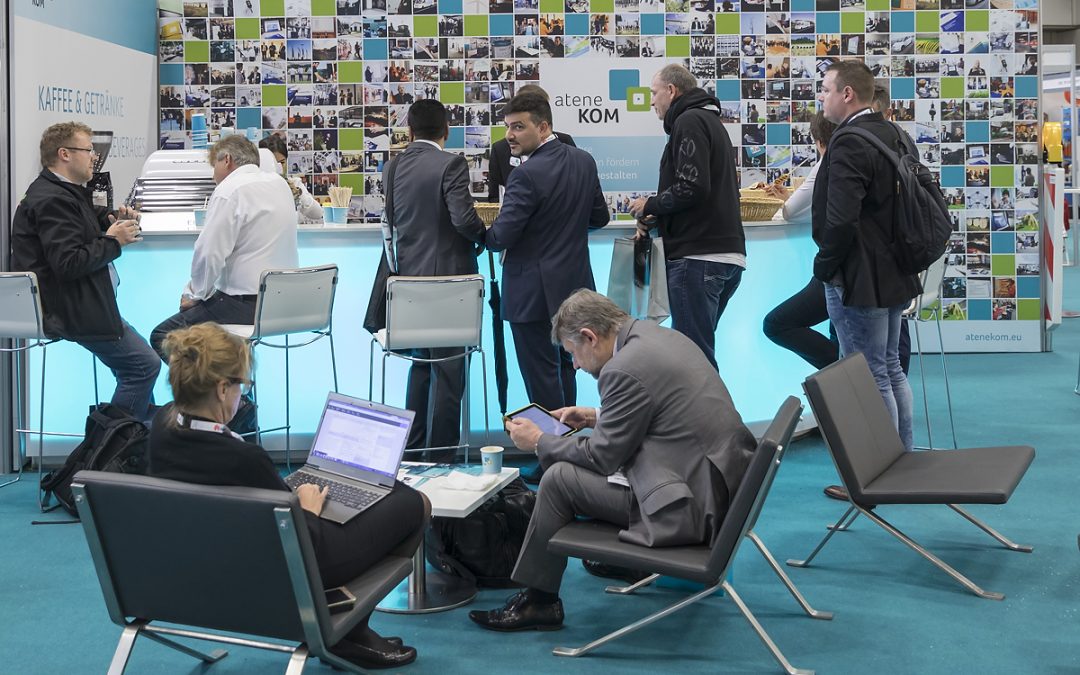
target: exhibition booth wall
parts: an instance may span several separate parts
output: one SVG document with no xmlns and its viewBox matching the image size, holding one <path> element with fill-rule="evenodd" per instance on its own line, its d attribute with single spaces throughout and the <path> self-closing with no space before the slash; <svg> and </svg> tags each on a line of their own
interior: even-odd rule
<svg viewBox="0 0 1080 675">
<path fill-rule="evenodd" d="M 14 82 L 12 195 L 19 196 L 37 170 L 36 144 L 42 128 L 59 120 L 80 119 L 115 136 L 108 162 L 118 203 L 125 198 L 144 158 L 154 148 L 189 148 L 191 115 L 204 113 L 213 133 L 224 127 L 287 135 L 290 167 L 318 196 L 335 184 L 354 188 L 348 228 L 302 228 L 300 264 L 336 263 L 342 268 L 334 322 L 343 393 L 367 396 L 369 337 L 359 326 L 381 246 L 376 222 L 382 210 L 381 167 L 407 140 L 404 123 L 408 102 L 430 95 L 442 99 L 452 115 L 448 149 L 466 155 L 476 196 L 486 195 L 489 147 L 503 135 L 502 108 L 520 85 L 536 81 L 551 94 L 556 125 L 594 155 L 612 212 L 613 225 L 592 235 L 590 246 L 598 290 L 605 291 L 613 238 L 630 233 L 626 203 L 655 189 L 659 159 L 666 137 L 649 104 L 648 82 L 667 61 L 683 61 L 720 100 L 743 186 L 762 180 L 794 180 L 806 174 L 815 158 L 808 131 L 818 80 L 832 58 L 860 56 L 889 87 L 897 120 L 917 141 L 923 159 L 941 178 L 955 222 L 944 291 L 944 344 L 949 351 L 1038 351 L 1043 345 L 1039 203 L 1040 150 L 1038 145 L 1039 13 L 1033 0 L 778 0 L 741 2 L 626 0 L 403 1 L 389 8 L 378 0 L 161 0 L 157 9 L 137 0 L 110 0 L 73 13 L 52 3 L 13 2 L 13 54 L 34 53 Z M 766 419 L 812 368 L 765 340 L 760 328 L 764 313 L 807 282 L 815 249 L 806 225 L 747 226 L 749 269 L 718 330 L 718 363 L 739 408 L 748 420 Z M 172 311 L 188 273 L 195 231 L 150 234 L 118 260 L 120 312 L 144 335 Z M 47 428 L 77 432 L 93 399 L 89 355 L 71 343 L 50 347 Z M 332 378 L 323 344 L 293 353 L 294 385 L 302 381 L 306 396 L 293 398 L 294 429 L 310 433 Z M 283 413 L 284 374 L 279 353 L 259 353 L 260 401 L 267 423 Z M 473 369 L 473 429 L 484 429 L 479 367 Z M 25 388 L 35 420 L 40 356 L 33 355 Z M 387 402 L 404 401 L 404 367 L 388 377 Z M 526 403 L 510 345 L 510 405 Z M 595 386 L 583 375 L 579 383 L 580 403 L 596 404 Z M 54 63 L 38 58 L 41 44 L 62 44 Z M 102 370 L 104 397 L 112 390 L 111 376 Z M 161 377 L 156 399 L 171 398 Z M 494 401 L 488 411 L 495 429 L 500 427 Z"/>
</svg>

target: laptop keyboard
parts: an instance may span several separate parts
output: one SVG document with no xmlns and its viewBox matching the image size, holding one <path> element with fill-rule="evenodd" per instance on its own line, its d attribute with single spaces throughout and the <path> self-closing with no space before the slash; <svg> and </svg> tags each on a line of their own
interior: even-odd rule
<svg viewBox="0 0 1080 675">
<path fill-rule="evenodd" d="M 335 481 L 302 471 L 298 471 L 285 478 L 286 484 L 293 489 L 303 484 L 313 484 L 321 488 L 328 488 L 327 498 L 344 505 L 359 510 L 363 510 L 385 495 L 364 488 Z"/>
</svg>

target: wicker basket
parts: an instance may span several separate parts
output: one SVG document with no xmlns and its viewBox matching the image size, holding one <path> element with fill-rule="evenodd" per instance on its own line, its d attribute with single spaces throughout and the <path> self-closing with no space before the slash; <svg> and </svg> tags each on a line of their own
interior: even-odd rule
<svg viewBox="0 0 1080 675">
<path fill-rule="evenodd" d="M 770 220 L 783 205 L 784 200 L 768 196 L 762 190 L 742 189 L 740 193 L 740 206 L 741 218 L 743 222 L 766 221 Z"/>
<path fill-rule="evenodd" d="M 501 207 L 500 203 L 476 202 L 474 205 L 477 212 L 486 227 L 490 227 L 493 223 L 498 214 Z"/>
</svg>

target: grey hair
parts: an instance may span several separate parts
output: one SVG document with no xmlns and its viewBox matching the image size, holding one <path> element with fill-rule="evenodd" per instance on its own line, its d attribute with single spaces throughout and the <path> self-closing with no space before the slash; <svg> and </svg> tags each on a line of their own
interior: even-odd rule
<svg viewBox="0 0 1080 675">
<path fill-rule="evenodd" d="M 674 63 L 663 67 L 656 75 L 663 83 L 674 86 L 679 93 L 683 94 L 697 87 L 698 85 L 697 80 L 691 72 L 684 66 L 680 64 Z"/>
<path fill-rule="evenodd" d="M 260 162 L 258 148 L 243 136 L 234 134 L 221 139 L 210 148 L 208 158 L 211 164 L 223 156 L 231 157 L 236 166 L 240 166 L 252 164 L 258 166 Z"/>
<path fill-rule="evenodd" d="M 565 340 L 575 343 L 581 343 L 580 330 L 587 328 L 602 337 L 608 337 L 616 333 L 622 325 L 630 318 L 628 314 L 608 298 L 594 291 L 586 289 L 579 289 L 563 301 L 552 320 L 552 342 L 559 345 Z"/>
</svg>

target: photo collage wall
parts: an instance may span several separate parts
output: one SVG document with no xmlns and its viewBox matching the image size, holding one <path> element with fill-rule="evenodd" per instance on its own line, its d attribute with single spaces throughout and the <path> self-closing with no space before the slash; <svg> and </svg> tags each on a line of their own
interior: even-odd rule
<svg viewBox="0 0 1080 675">
<path fill-rule="evenodd" d="M 288 172 L 303 179 L 313 194 L 325 200 L 331 185 L 353 188 L 350 222 L 378 222 L 383 206 L 381 168 L 394 152 L 407 146 L 406 115 L 412 101 L 434 97 L 447 104 L 451 129 L 447 147 L 469 160 L 474 195 L 486 195 L 489 146 L 504 135 L 503 108 L 518 86 L 541 81 L 544 71 L 577 58 L 582 69 L 617 67 L 620 59 L 682 61 L 720 101 L 744 187 L 761 180 L 791 180 L 807 174 L 817 155 L 808 131 L 822 74 L 834 59 L 861 58 L 890 90 L 894 119 L 914 138 L 923 161 L 940 177 L 956 230 L 949 244 L 943 300 L 945 319 L 1040 320 L 1039 189 L 1039 12 L 1033 0 L 159 0 L 160 145 L 164 149 L 190 147 L 190 115 L 204 113 L 211 128 L 283 134 L 289 147 Z"/>
</svg>

